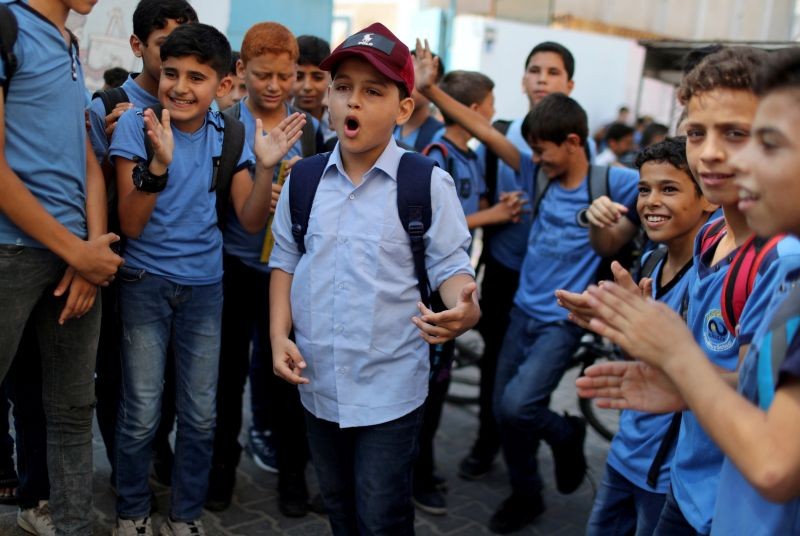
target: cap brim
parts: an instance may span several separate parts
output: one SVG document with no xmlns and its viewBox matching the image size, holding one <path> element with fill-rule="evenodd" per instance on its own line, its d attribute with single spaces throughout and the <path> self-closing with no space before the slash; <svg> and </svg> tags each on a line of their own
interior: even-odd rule
<svg viewBox="0 0 800 536">
<path fill-rule="evenodd" d="M 364 59 L 368 62 L 382 74 L 391 80 L 406 86 L 405 80 L 389 66 L 379 61 L 374 54 L 367 53 L 365 49 L 353 48 L 336 51 L 323 60 L 318 67 L 322 70 L 333 71 L 340 63 L 349 58 L 356 57 Z"/>
</svg>

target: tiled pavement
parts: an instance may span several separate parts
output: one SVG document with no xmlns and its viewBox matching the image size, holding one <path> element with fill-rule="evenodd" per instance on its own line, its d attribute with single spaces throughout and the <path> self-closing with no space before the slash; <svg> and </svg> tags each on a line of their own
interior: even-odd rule
<svg viewBox="0 0 800 536">
<path fill-rule="evenodd" d="M 447 404 L 436 444 L 439 472 L 448 479 L 449 491 L 447 496 L 449 511 L 446 516 L 432 516 L 417 512 L 416 529 L 417 535 L 473 535 L 490 534 L 486 527 L 489 517 L 508 492 L 505 470 L 501 461 L 497 462 L 493 471 L 480 481 L 466 482 L 456 475 L 458 461 L 467 453 L 474 437 L 476 426 L 476 407 Z M 238 481 L 233 504 L 227 511 L 217 514 L 206 512 L 203 520 L 210 535 L 240 536 L 285 535 L 301 536 L 328 535 L 329 531 L 326 518 L 312 513 L 300 520 L 282 517 L 277 508 L 276 477 L 257 468 L 247 456 L 243 456 L 238 475 Z M 593 488 L 588 480 L 572 495 L 562 496 L 554 490 L 550 450 L 545 446 L 540 449 L 539 460 L 546 484 L 545 499 L 547 510 L 534 524 L 519 534 L 532 535 L 582 535 L 593 498 Z M 108 486 L 109 468 L 101 441 L 96 432 L 94 493 L 96 518 L 95 535 L 108 535 L 114 519 L 114 498 Z M 608 443 L 590 429 L 587 438 L 586 450 L 591 477 L 600 480 Z M 553 397 L 553 409 L 578 413 L 573 381 L 578 371 L 574 369 L 567 374 Z M 22 536 L 26 534 L 15 526 L 15 507 L 1 506 L 0 511 L 0 536 Z M 170 490 L 159 486 L 157 493 L 160 512 L 166 512 Z M 163 518 L 156 513 L 154 519 L 157 528 Z M 309 470 L 310 487 L 314 488 L 313 471 Z M 465 368 L 467 376 L 475 373 Z"/>
</svg>

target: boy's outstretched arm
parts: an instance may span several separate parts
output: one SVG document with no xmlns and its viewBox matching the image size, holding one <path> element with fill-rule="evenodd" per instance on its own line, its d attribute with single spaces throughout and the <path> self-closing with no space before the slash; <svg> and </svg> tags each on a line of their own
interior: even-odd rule
<svg viewBox="0 0 800 536">
<path fill-rule="evenodd" d="M 448 309 L 436 314 L 421 303 L 417 304 L 422 315 L 418 317 L 412 317 L 412 321 L 419 329 L 422 337 L 430 344 L 439 344 L 455 338 L 476 325 L 480 317 L 480 311 L 477 295 L 477 285 L 471 275 L 465 274 L 456 274 L 444 281 L 439 289 L 442 300 Z"/>
<path fill-rule="evenodd" d="M 231 199 L 237 216 L 245 229 L 251 233 L 257 232 L 265 227 L 274 204 L 273 194 L 274 190 L 272 179 L 275 167 L 302 135 L 302 129 L 306 122 L 304 114 L 294 113 L 286 118 L 267 134 L 263 134 L 263 125 L 260 119 L 256 120 L 254 151 L 256 158 L 255 177 L 252 181 L 249 174 L 244 168 L 234 175 L 231 187 Z"/>
<path fill-rule="evenodd" d="M 439 58 L 434 58 L 430 50 L 427 40 L 423 46 L 421 41 L 417 38 L 414 63 L 416 76 L 415 85 L 417 90 L 429 99 L 447 116 L 466 129 L 472 135 L 486 145 L 494 152 L 507 164 L 516 171 L 520 171 L 520 152 L 504 135 L 494 128 L 488 120 L 475 111 L 457 101 L 439 88 L 435 82 Z"/>
<path fill-rule="evenodd" d="M 39 202 L 10 167 L 5 157 L 5 144 L 4 101 L 0 90 L 0 192 L 0 211 L 4 214 L 25 233 L 41 243 L 80 273 L 91 283 L 106 286 L 124 261 L 109 248 L 110 244 L 119 240 L 118 236 L 112 233 L 103 234 L 88 240 L 83 240 L 73 234 L 50 214 Z"/>
<path fill-rule="evenodd" d="M 600 256 L 610 256 L 615 254 L 632 239 L 638 228 L 624 215 L 628 212 L 628 208 L 621 204 L 613 201 L 607 196 L 601 196 L 593 201 L 586 213 L 590 225 L 589 236 L 592 247 Z"/>
<path fill-rule="evenodd" d="M 133 238 L 140 236 L 151 216 L 159 194 L 140 191 L 135 188 L 132 180 L 133 170 L 137 164 L 129 159 L 117 156 L 114 161 L 117 173 L 118 205 L 120 224 L 123 233 L 127 236 Z M 151 174 L 158 176 L 166 173 L 173 157 L 174 141 L 170 121 L 169 111 L 165 108 L 159 121 L 152 109 L 145 109 L 144 118 L 147 134 L 151 142 L 153 150 L 153 157 L 148 169 Z"/>
<path fill-rule="evenodd" d="M 273 361 L 273 372 L 282 379 L 294 384 L 305 384 L 310 382 L 307 378 L 302 377 L 302 370 L 306 368 L 306 364 L 296 345 L 289 337 L 292 327 L 292 314 L 290 296 L 293 275 L 282 270 L 276 268 L 271 271 L 270 279 L 269 302 L 270 310 L 270 333 Z"/>
</svg>

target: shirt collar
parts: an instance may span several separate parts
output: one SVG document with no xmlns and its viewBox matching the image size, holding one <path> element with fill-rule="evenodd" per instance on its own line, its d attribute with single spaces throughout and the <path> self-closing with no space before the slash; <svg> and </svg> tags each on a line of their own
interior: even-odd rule
<svg viewBox="0 0 800 536">
<path fill-rule="evenodd" d="M 394 137 L 391 137 L 387 145 L 373 166 L 364 174 L 364 178 L 366 179 L 375 175 L 377 170 L 381 172 L 386 176 L 396 181 L 400 160 L 403 154 L 407 151 L 399 147 L 395 141 Z M 342 175 L 346 175 L 341 158 L 340 148 L 340 144 L 338 143 L 329 158 L 325 168 L 325 172 L 333 165 Z"/>
</svg>

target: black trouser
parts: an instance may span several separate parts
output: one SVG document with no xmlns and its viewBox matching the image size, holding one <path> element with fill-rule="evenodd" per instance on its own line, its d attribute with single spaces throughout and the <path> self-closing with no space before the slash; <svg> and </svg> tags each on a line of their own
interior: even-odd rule
<svg viewBox="0 0 800 536">
<path fill-rule="evenodd" d="M 490 255 L 486 255 L 480 302 L 482 314 L 478 327 L 485 343 L 484 352 L 479 364 L 481 370 L 479 404 L 479 432 L 472 454 L 484 458 L 493 458 L 500 449 L 500 441 L 492 406 L 493 393 L 499 353 L 509 324 L 509 315 L 519 282 L 519 272 L 511 269 L 492 259 Z"/>
</svg>

